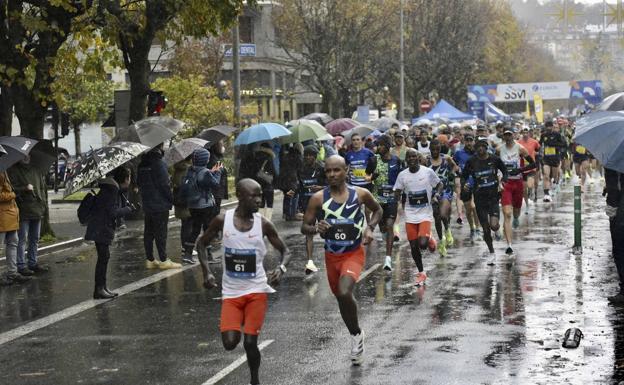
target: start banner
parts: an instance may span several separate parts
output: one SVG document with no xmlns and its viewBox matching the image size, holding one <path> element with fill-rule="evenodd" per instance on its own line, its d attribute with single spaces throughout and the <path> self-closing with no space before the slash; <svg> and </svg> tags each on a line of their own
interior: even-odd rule
<svg viewBox="0 0 624 385">
<path fill-rule="evenodd" d="M 516 83 L 504 84 L 472 85 L 468 86 L 468 100 L 490 102 L 524 102 L 533 100 L 535 94 L 540 95 L 543 100 L 548 100 L 582 98 L 592 104 L 599 104 L 602 100 L 602 85 L 600 80 L 591 80 L 589 81 L 551 82 L 533 83 Z"/>
</svg>

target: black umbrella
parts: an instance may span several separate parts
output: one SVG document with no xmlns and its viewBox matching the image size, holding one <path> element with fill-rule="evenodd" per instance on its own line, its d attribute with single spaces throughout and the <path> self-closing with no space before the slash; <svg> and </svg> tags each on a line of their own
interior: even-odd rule
<svg viewBox="0 0 624 385">
<path fill-rule="evenodd" d="M 314 112 L 316 113 L 312 113 L 300 118 L 301 119 L 315 120 L 324 126 L 328 123 L 334 120 L 332 117 L 325 113 Z"/>
<path fill-rule="evenodd" d="M 215 143 L 222 139 L 226 138 L 233 134 L 236 130 L 236 128 L 231 126 L 225 125 L 219 125 L 203 130 L 195 137 L 209 141 L 211 143 Z"/>
<path fill-rule="evenodd" d="M 0 137 L 0 144 L 5 150 L 6 154 L 0 157 L 0 171 L 4 171 L 27 156 L 38 142 L 37 140 L 19 136 L 8 137 L 10 136 Z"/>
<path fill-rule="evenodd" d="M 6 150 L 0 145 L 0 156 L 7 154 Z"/>
<path fill-rule="evenodd" d="M 40 172 L 45 173 L 49 172 L 50 167 L 56 160 L 58 155 L 56 150 L 50 140 L 40 140 L 34 147 L 30 153 L 30 164 L 37 168 Z"/>
<path fill-rule="evenodd" d="M 624 111 L 624 91 L 619 93 L 613 94 L 604 99 L 602 103 L 597 107 L 598 110 L 607 111 Z"/>
</svg>

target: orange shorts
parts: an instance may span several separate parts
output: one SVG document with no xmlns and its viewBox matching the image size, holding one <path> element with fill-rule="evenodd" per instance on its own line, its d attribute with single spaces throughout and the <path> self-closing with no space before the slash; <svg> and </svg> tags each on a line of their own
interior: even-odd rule
<svg viewBox="0 0 624 385">
<path fill-rule="evenodd" d="M 228 331 L 241 331 L 242 326 L 244 329 L 244 334 L 253 335 L 259 335 L 261 329 L 264 321 L 266 312 L 268 305 L 268 297 L 267 293 L 252 293 L 240 297 L 223 299 L 222 304 L 220 327 L 221 332 Z"/>
<path fill-rule="evenodd" d="M 352 276 L 356 282 L 359 278 L 360 274 L 365 264 L 364 247 L 360 246 L 356 249 L 342 254 L 336 254 L 325 251 L 325 261 L 328 279 L 330 288 L 335 295 L 338 290 L 339 279 L 343 276 Z"/>
<path fill-rule="evenodd" d="M 431 222 L 427 221 L 424 221 L 417 224 L 410 223 L 406 223 L 406 229 L 407 237 L 408 241 L 418 240 L 419 238 L 424 237 L 431 238 Z"/>
</svg>

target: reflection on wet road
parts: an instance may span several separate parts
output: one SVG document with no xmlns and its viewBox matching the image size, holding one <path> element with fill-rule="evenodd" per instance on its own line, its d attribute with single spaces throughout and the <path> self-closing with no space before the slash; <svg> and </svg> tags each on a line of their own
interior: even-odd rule
<svg viewBox="0 0 624 385">
<path fill-rule="evenodd" d="M 552 204 L 539 204 L 521 217 L 521 226 L 516 232 L 516 258 L 510 261 L 504 254 L 503 242 L 496 243 L 499 261 L 493 266 L 485 265 L 483 241 L 472 246 L 467 240 L 467 229 L 453 226 L 457 243 L 446 258 L 427 253 L 424 264 L 429 276 L 426 287 L 413 286 L 415 268 L 404 241 L 395 251 L 393 273 L 377 269 L 359 283 L 357 292 L 362 327 L 366 334 L 364 366 L 352 369 L 348 357 L 350 343 L 322 269 L 318 277 L 304 277 L 304 239 L 298 232 L 298 223 L 278 223 L 278 228 L 294 254 L 294 260 L 276 294 L 272 296 L 261 340 L 274 340 L 263 351 L 261 379 L 264 384 L 587 384 L 617 383 L 624 379 L 624 314 L 607 305 L 606 297 L 617 289 L 614 267 L 610 258 L 609 231 L 597 186 L 584 201 L 584 254 L 580 257 L 569 253 L 573 242 L 572 198 L 568 187 Z M 235 361 L 243 352 L 242 348 L 229 353 L 222 350 L 218 330 L 219 290 L 202 290 L 200 268 L 193 268 L 132 291 L 118 299 L 93 307 L 5 344 L 0 347 L 0 384 L 201 384 Z M 0 334 L 89 299 L 94 261 L 92 246 L 84 246 L 68 254 L 48 257 L 54 271 L 29 286 L 3 288 L 0 292 Z M 111 287 L 120 287 L 155 274 L 144 269 L 138 234 L 127 234 L 119 239 L 113 253 L 110 275 Z M 580 328 L 585 336 L 578 349 L 568 350 L 561 347 L 564 331 L 572 326 Z M 220 384 L 248 384 L 248 371 L 244 364 L 225 376 Z M 380 237 L 366 260 L 369 268 L 383 259 Z M 172 236 L 169 242 L 170 255 L 177 255 L 179 240 Z M 269 268 L 276 264 L 274 254 L 266 261 Z M 321 255 L 321 242 L 317 239 L 316 252 Z"/>
</svg>

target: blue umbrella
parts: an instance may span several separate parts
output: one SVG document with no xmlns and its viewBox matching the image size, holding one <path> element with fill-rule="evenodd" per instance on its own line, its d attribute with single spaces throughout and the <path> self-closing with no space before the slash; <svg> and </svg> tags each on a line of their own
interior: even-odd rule
<svg viewBox="0 0 624 385">
<path fill-rule="evenodd" d="M 271 140 L 280 137 L 291 135 L 291 131 L 279 124 L 275 123 L 259 123 L 261 124 L 254 125 L 246 129 L 239 134 L 234 143 L 235 146 L 244 145 Z"/>
<path fill-rule="evenodd" d="M 574 137 L 575 142 L 584 146 L 601 162 L 604 167 L 624 173 L 624 111 L 596 111 L 585 116 L 577 121 L 576 130 Z"/>
</svg>

